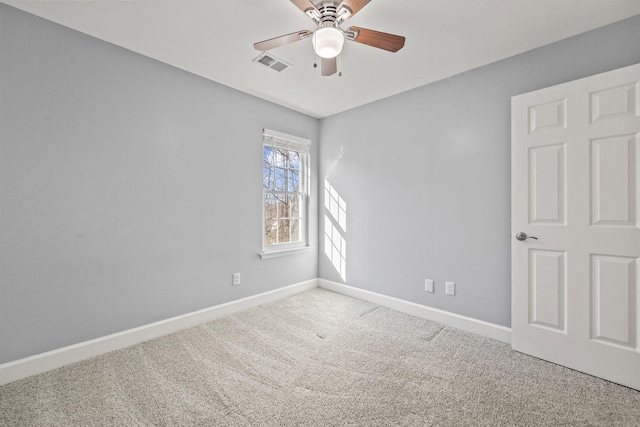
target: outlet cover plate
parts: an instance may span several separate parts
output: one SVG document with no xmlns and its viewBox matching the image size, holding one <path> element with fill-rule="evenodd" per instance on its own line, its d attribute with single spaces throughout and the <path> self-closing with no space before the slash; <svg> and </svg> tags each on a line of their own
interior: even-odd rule
<svg viewBox="0 0 640 427">
<path fill-rule="evenodd" d="M 455 296 L 455 282 L 447 281 L 445 283 L 445 292 L 448 296 L 449 295 Z"/>
<path fill-rule="evenodd" d="M 433 293 L 434 291 L 434 281 L 430 279 L 425 279 L 425 291 L 428 292 Z"/>
<path fill-rule="evenodd" d="M 233 273 L 232 278 L 232 285 L 235 286 L 240 285 L 241 281 L 241 274 L 239 273 Z"/>
</svg>

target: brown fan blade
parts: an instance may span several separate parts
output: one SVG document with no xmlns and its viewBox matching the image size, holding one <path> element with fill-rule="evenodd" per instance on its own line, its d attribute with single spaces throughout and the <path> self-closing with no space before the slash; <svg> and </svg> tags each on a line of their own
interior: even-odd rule
<svg viewBox="0 0 640 427">
<path fill-rule="evenodd" d="M 337 71 L 337 57 L 333 57 L 335 58 L 321 58 L 321 75 L 324 76 L 329 76 L 335 74 Z"/>
<path fill-rule="evenodd" d="M 404 46 L 405 42 L 405 37 L 371 30 L 359 27 L 351 27 L 347 30 L 358 33 L 353 40 L 359 43 L 386 50 L 392 52 L 396 52 Z"/>
<path fill-rule="evenodd" d="M 291 0 L 292 3 L 304 13 L 306 14 L 306 11 L 310 9 L 316 9 L 315 5 L 309 0 Z"/>
<path fill-rule="evenodd" d="M 261 51 L 266 51 L 275 48 L 297 41 L 302 40 L 302 38 L 313 33 L 307 30 L 303 30 L 297 32 L 277 37 L 260 42 L 254 43 L 254 49 Z"/>
<path fill-rule="evenodd" d="M 339 11 L 342 6 L 344 6 L 348 7 L 351 11 L 351 16 L 355 15 L 358 11 L 368 4 L 371 0 L 343 0 L 343 1 L 337 9 Z"/>
</svg>

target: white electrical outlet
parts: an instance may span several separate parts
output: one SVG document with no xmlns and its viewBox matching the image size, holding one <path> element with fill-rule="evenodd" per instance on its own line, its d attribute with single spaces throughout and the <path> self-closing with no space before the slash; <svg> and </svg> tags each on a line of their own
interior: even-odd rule
<svg viewBox="0 0 640 427">
<path fill-rule="evenodd" d="M 446 281 L 445 284 L 445 292 L 448 296 L 449 295 L 455 296 L 455 282 Z"/>
<path fill-rule="evenodd" d="M 434 291 L 434 281 L 430 279 L 425 279 L 425 291 L 428 292 L 433 293 Z"/>
<path fill-rule="evenodd" d="M 232 278 L 232 285 L 235 286 L 240 285 L 241 281 L 241 274 L 239 273 L 233 273 Z"/>
</svg>

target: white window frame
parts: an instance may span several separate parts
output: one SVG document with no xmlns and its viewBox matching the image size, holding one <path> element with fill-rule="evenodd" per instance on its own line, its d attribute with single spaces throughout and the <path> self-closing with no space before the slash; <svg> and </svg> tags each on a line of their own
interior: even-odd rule
<svg viewBox="0 0 640 427">
<path fill-rule="evenodd" d="M 262 150 L 266 146 L 294 151 L 300 153 L 300 176 L 299 191 L 291 193 L 302 197 L 302 202 L 300 208 L 300 214 L 299 229 L 301 240 L 297 242 L 270 244 L 266 244 L 266 239 L 265 226 L 266 222 L 265 213 L 265 196 L 273 191 L 265 189 L 263 183 L 262 202 L 262 223 L 261 227 L 262 239 L 262 251 L 259 256 L 264 259 L 279 256 L 305 252 L 310 250 L 308 233 L 309 227 L 310 174 L 310 161 L 311 141 L 303 138 L 268 129 L 263 129 L 263 139 Z"/>
</svg>

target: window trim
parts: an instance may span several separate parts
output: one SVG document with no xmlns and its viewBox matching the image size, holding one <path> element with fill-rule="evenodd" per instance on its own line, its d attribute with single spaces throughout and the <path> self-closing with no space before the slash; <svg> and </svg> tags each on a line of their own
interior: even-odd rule
<svg viewBox="0 0 640 427">
<path fill-rule="evenodd" d="M 264 154 L 264 147 L 269 146 L 299 152 L 301 165 L 300 172 L 300 183 L 302 196 L 303 200 L 300 224 L 300 229 L 301 241 L 290 243 L 280 243 L 267 245 L 265 239 L 265 199 L 266 191 L 263 183 L 262 190 L 262 221 L 261 225 L 262 241 L 262 251 L 258 254 L 263 259 L 306 252 L 310 251 L 309 238 L 310 182 L 310 161 L 311 141 L 307 139 L 264 128 L 263 133 L 262 149 Z"/>
<path fill-rule="evenodd" d="M 314 247 L 306 245 L 308 246 L 303 246 L 295 248 L 279 250 L 275 251 L 262 252 L 258 254 L 261 259 L 268 259 L 283 256 L 293 255 L 301 253 L 311 252 Z"/>
</svg>

